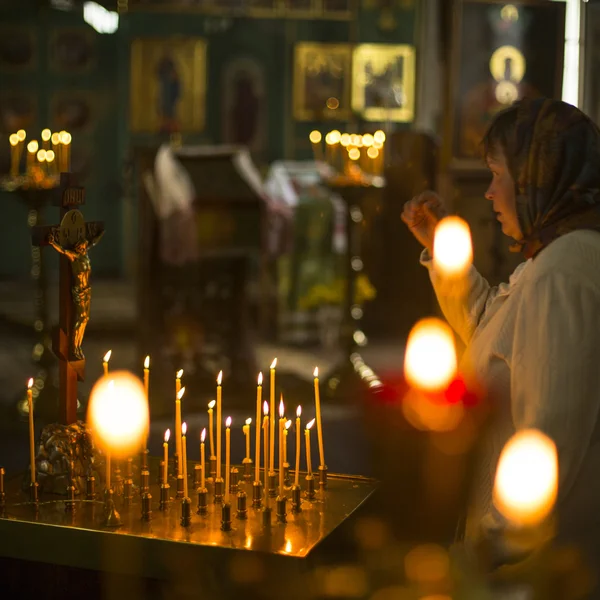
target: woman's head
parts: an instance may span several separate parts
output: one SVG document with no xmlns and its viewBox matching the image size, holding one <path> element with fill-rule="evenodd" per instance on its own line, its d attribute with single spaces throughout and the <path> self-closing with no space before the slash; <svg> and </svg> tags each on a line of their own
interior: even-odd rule
<svg viewBox="0 0 600 600">
<path fill-rule="evenodd" d="M 494 176 L 486 195 L 493 204 L 504 233 L 518 241 L 527 256 L 533 255 L 557 237 L 578 228 L 600 229 L 600 131 L 580 110 L 563 102 L 541 98 L 520 101 L 496 116 L 483 140 L 484 157 Z"/>
</svg>

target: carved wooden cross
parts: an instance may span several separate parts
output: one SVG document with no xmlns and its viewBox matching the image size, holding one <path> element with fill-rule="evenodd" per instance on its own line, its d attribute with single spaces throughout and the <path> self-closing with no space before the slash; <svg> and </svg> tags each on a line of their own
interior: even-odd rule
<svg viewBox="0 0 600 600">
<path fill-rule="evenodd" d="M 58 328 L 54 330 L 52 348 L 59 361 L 59 421 L 64 424 L 74 423 L 77 419 L 77 382 L 84 380 L 85 361 L 74 356 L 72 350 L 75 309 L 72 295 L 73 275 L 69 258 L 61 253 L 60 260 L 59 283 L 59 321 Z M 75 185 L 73 175 L 69 173 L 61 173 L 60 184 L 55 202 L 61 209 L 61 226 L 41 226 L 32 228 L 32 244 L 36 246 L 48 246 L 52 238 L 64 248 L 74 248 L 79 240 L 91 241 L 98 238 L 104 230 L 104 224 L 100 222 L 84 222 L 82 214 L 75 207 L 85 204 L 85 189 Z"/>
</svg>

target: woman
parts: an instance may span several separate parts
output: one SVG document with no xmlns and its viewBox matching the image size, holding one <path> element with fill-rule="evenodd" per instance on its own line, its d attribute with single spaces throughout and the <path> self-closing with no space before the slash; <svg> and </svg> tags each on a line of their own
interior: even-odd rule
<svg viewBox="0 0 600 600">
<path fill-rule="evenodd" d="M 503 521 L 492 505 L 492 489 L 497 460 L 506 441 L 517 429 L 537 428 L 549 435 L 557 445 L 559 461 L 559 494 L 556 507 L 558 542 L 576 544 L 588 557 L 595 569 L 600 563 L 600 255 L 600 131 L 581 111 L 560 101 L 539 99 L 519 102 L 497 116 L 483 140 L 484 157 L 493 177 L 485 196 L 489 200 L 504 233 L 513 240 L 526 259 L 515 271 L 507 284 L 493 287 L 472 267 L 468 275 L 468 295 L 454 293 L 452 284 L 435 272 L 431 260 L 434 229 L 439 219 L 446 215 L 442 200 L 429 191 L 406 203 L 402 217 L 416 238 L 425 246 L 421 262 L 427 267 L 444 315 L 467 346 L 463 366 L 487 385 L 499 404 L 476 483 L 476 493 L 467 515 L 466 541 L 489 540 L 494 550 L 493 563 L 497 566 L 522 559 L 522 553 L 506 544 Z"/>
</svg>

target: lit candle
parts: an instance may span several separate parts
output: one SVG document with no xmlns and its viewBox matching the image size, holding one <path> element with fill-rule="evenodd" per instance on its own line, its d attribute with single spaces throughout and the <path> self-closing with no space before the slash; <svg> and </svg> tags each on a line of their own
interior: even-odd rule
<svg viewBox="0 0 600 600">
<path fill-rule="evenodd" d="M 213 413 L 213 409 L 217 401 L 213 400 L 208 404 L 209 426 L 210 452 L 211 457 L 215 456 L 214 449 L 214 436 Z"/>
<path fill-rule="evenodd" d="M 14 133 L 9 136 L 9 141 L 11 148 L 11 153 L 10 174 L 12 178 L 17 177 L 18 173 L 18 168 L 17 149 L 19 142 L 18 135 Z"/>
<path fill-rule="evenodd" d="M 175 390 L 176 394 L 175 413 L 175 443 L 176 465 L 176 477 L 181 474 L 179 461 L 181 456 L 182 449 L 181 444 L 181 426 L 182 422 L 181 409 L 181 399 L 179 395 L 181 388 L 181 380 L 183 373 L 183 369 L 181 369 L 176 373 Z"/>
<path fill-rule="evenodd" d="M 296 439 L 295 472 L 295 480 L 294 482 L 295 486 L 299 486 L 299 472 L 300 464 L 301 442 L 301 414 L 302 410 L 300 404 L 297 408 L 296 427 Z"/>
<path fill-rule="evenodd" d="M 255 481 L 260 481 L 260 443 L 261 437 L 260 432 L 262 396 L 262 385 L 263 377 L 261 371 L 258 376 L 256 411 L 256 430 L 255 453 Z"/>
<path fill-rule="evenodd" d="M 217 479 L 221 479 L 221 461 L 222 457 L 221 432 L 222 425 L 221 421 L 222 401 L 222 371 L 220 371 L 217 378 L 217 416 L 216 420 L 217 426 L 216 434 L 217 454 L 216 453 L 217 461 L 217 474 L 216 472 Z"/>
<path fill-rule="evenodd" d="M 384 145 L 386 138 L 385 133 L 381 130 L 377 130 L 373 135 L 374 147 L 378 149 L 378 159 L 376 165 L 376 174 L 382 174 L 384 165 Z"/>
<path fill-rule="evenodd" d="M 184 483 L 184 498 L 188 498 L 188 487 L 187 464 L 187 447 L 186 438 L 187 428 L 187 424 L 184 422 L 181 429 L 182 434 L 181 438 L 182 442 L 182 457 L 181 459 L 183 467 L 182 471 Z M 186 388 L 182 388 L 182 392 L 183 390 Z"/>
<path fill-rule="evenodd" d="M 47 150 L 46 153 L 47 171 L 49 176 L 54 176 L 56 171 L 55 154 L 53 150 Z"/>
<path fill-rule="evenodd" d="M 226 447 L 225 452 L 225 502 L 227 505 L 229 502 L 230 471 L 230 430 L 232 419 L 230 416 L 226 420 L 226 438 L 225 443 Z"/>
<path fill-rule="evenodd" d="M 27 148 L 27 161 L 26 166 L 28 173 L 34 165 L 35 158 L 39 148 L 39 143 L 35 140 L 33 140 L 28 143 Z"/>
<path fill-rule="evenodd" d="M 315 418 L 306 425 L 305 434 L 306 453 L 307 471 L 307 475 L 312 475 L 311 451 L 310 444 L 310 430 L 315 422 Z"/>
<path fill-rule="evenodd" d="M 103 372 L 105 376 L 108 375 L 108 364 L 111 357 L 112 351 L 113 350 L 108 350 L 110 351 L 107 351 L 103 358 Z"/>
<path fill-rule="evenodd" d="M 288 461 L 287 460 L 287 443 L 288 431 L 291 426 L 292 422 L 291 420 L 287 420 L 284 425 L 283 438 L 284 436 L 283 445 L 283 460 L 285 465 Z"/>
<path fill-rule="evenodd" d="M 106 453 L 106 489 L 109 490 L 111 489 L 111 458 L 109 450 L 107 450 Z"/>
<path fill-rule="evenodd" d="M 43 149 L 47 150 L 50 149 L 51 131 L 52 130 L 46 128 L 46 129 L 42 130 L 41 135 L 41 136 L 43 143 Z"/>
<path fill-rule="evenodd" d="M 57 158 L 58 164 L 60 168 L 61 163 L 60 162 L 61 157 L 60 156 L 60 135 L 58 132 L 54 132 L 51 137 L 52 149 L 54 151 Z"/>
<path fill-rule="evenodd" d="M 272 417 L 270 427 L 270 441 L 269 468 L 269 472 L 274 472 L 274 441 L 275 411 L 275 370 L 277 362 L 277 358 L 275 358 L 270 366 L 270 413 Z M 265 464 L 265 469 L 267 469 L 267 464 Z"/>
<path fill-rule="evenodd" d="M 30 466 L 31 484 L 35 483 L 36 479 L 35 456 L 35 447 L 34 424 L 32 392 L 32 388 L 34 381 L 32 377 L 28 380 L 27 392 L 29 427 L 30 455 Z"/>
<path fill-rule="evenodd" d="M 321 143 L 322 143 L 322 136 L 321 132 L 317 130 L 312 130 L 309 136 L 310 141 L 312 145 L 313 153 L 313 157 L 315 161 L 323 161 L 323 155 Z"/>
<path fill-rule="evenodd" d="M 205 489 L 205 448 L 206 428 L 203 428 L 201 435 L 200 455 L 201 459 L 201 489 Z"/>
<path fill-rule="evenodd" d="M 436 271 L 448 277 L 458 277 L 463 276 L 469 271 L 473 258 L 472 241 L 469 226 L 464 220 L 456 216 L 450 216 L 440 220 L 435 229 L 433 247 L 433 264 Z"/>
<path fill-rule="evenodd" d="M 246 419 L 245 424 L 243 427 L 243 432 L 245 436 L 246 452 L 245 458 L 250 460 L 250 425 L 253 419 L 250 418 Z"/>
<path fill-rule="evenodd" d="M 493 492 L 494 504 L 503 516 L 515 527 L 532 527 L 540 523 L 550 514 L 556 501 L 558 484 L 558 463 L 556 445 L 550 438 L 538 430 L 530 429 L 517 432 L 505 445 L 498 461 Z"/>
<path fill-rule="evenodd" d="M 282 497 L 284 493 L 284 485 L 283 452 L 283 433 L 285 425 L 285 422 L 283 397 L 281 396 L 279 408 L 279 414 L 280 418 L 279 421 L 278 434 L 279 456 L 279 493 Z"/>
<path fill-rule="evenodd" d="M 148 356 L 147 355 L 144 361 L 144 387 L 146 395 L 147 400 L 149 400 L 149 377 L 150 357 Z"/>
<path fill-rule="evenodd" d="M 263 406 L 263 411 L 264 415 L 263 420 L 264 444 L 264 462 L 265 466 L 264 471 L 264 479 L 265 501 L 265 506 L 268 507 L 270 503 L 268 489 L 269 489 L 268 482 L 268 470 L 267 466 L 269 458 L 269 405 L 265 399 Z"/>
<path fill-rule="evenodd" d="M 177 395 L 176 402 L 176 407 L 178 411 L 179 417 L 179 428 L 176 432 L 176 446 L 179 441 L 179 451 L 177 455 L 177 476 L 183 475 L 183 459 L 182 438 L 181 411 L 181 400 L 185 392 L 185 387 L 182 387 L 179 391 Z M 177 422 L 176 425 L 177 428 Z"/>
<path fill-rule="evenodd" d="M 163 456 L 164 454 L 163 461 L 164 462 L 163 469 L 163 483 L 166 485 L 168 482 L 168 444 L 170 437 L 170 429 L 167 429 L 164 436 L 163 451 Z"/>
<path fill-rule="evenodd" d="M 317 430 L 319 450 L 320 466 L 325 467 L 324 455 L 321 412 L 320 397 L 318 373 L 318 367 L 315 367 L 314 374 L 314 388 L 316 411 L 316 416 Z"/>
<path fill-rule="evenodd" d="M 63 161 L 63 167 L 65 172 L 70 172 L 70 145 L 72 140 L 72 136 L 68 132 L 64 132 L 61 136 L 61 141 L 63 145 L 64 156 Z"/>
</svg>

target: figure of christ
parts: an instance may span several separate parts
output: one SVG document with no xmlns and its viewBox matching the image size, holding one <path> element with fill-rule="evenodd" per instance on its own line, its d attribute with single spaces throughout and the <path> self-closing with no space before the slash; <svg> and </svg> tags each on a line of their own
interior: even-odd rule
<svg viewBox="0 0 600 600">
<path fill-rule="evenodd" d="M 74 309 L 74 319 L 72 337 L 70 341 L 71 345 L 71 353 L 76 359 L 84 360 L 84 355 L 81 347 L 85 331 L 89 318 L 91 299 L 91 288 L 90 284 L 91 264 L 87 251 L 99 242 L 104 232 L 101 233 L 89 241 L 84 238 L 80 238 L 72 249 L 65 248 L 56 241 L 53 234 L 49 235 L 48 242 L 56 251 L 66 256 L 71 263 L 72 277 L 72 298 Z"/>
</svg>

